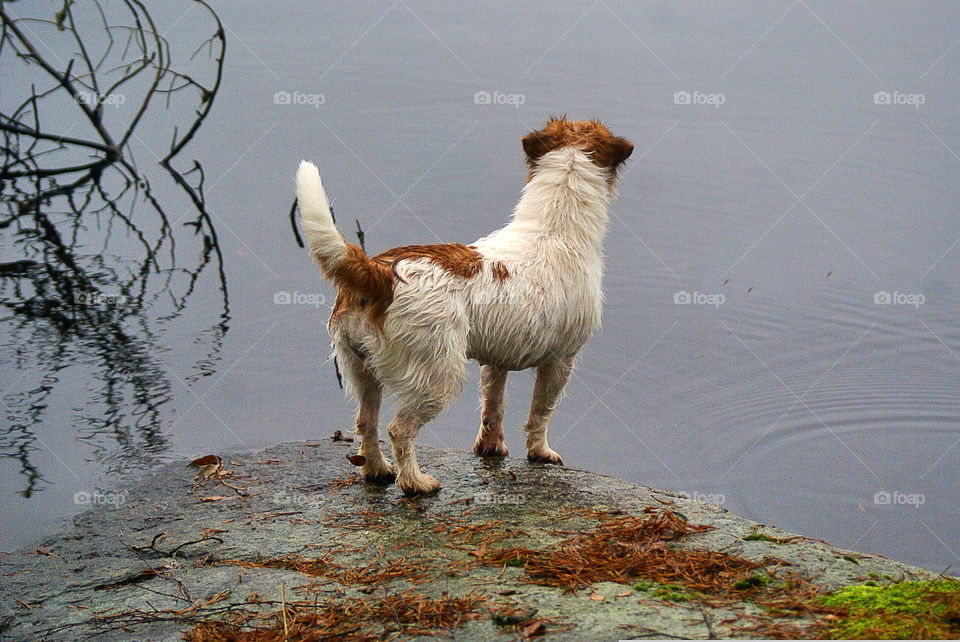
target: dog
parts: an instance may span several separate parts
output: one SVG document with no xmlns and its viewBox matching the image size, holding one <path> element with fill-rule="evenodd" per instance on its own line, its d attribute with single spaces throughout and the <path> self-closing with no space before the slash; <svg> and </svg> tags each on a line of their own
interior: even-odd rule
<svg viewBox="0 0 960 642">
<path fill-rule="evenodd" d="M 602 319 L 602 244 L 608 220 L 607 210 L 616 193 L 618 170 L 633 151 L 633 143 L 614 135 L 599 121 L 571 121 L 565 117 L 549 119 L 544 128 L 521 138 L 529 173 L 509 224 L 469 245 L 454 243 L 397 247 L 371 257 L 345 239 L 336 229 L 316 165 L 303 160 L 296 175 L 296 189 L 303 230 L 311 255 L 327 278 L 339 289 L 327 327 L 348 394 L 359 403 L 355 430 L 359 437 L 360 475 L 367 481 L 386 483 L 395 481 L 406 496 L 431 494 L 441 488 L 437 479 L 420 471 L 413 444 L 419 430 L 460 393 L 469 359 L 481 363 L 481 425 L 472 451 L 480 456 L 507 456 L 503 427 L 505 384 L 508 372 L 537 368 L 530 414 L 525 426 L 527 456 L 530 461 L 562 465 L 562 457 L 547 444 L 548 423 L 570 375 L 574 359 Z M 388 427 L 396 468 L 381 452 L 378 435 L 379 413 L 383 389 L 397 397 L 397 410 Z"/>
</svg>

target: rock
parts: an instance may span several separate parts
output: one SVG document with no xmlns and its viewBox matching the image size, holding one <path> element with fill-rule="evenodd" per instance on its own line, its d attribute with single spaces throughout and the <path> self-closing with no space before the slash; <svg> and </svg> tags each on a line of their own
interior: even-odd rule
<svg viewBox="0 0 960 642">
<path fill-rule="evenodd" d="M 824 543 L 762 526 L 714 505 L 686 500 L 677 494 L 569 468 L 535 464 L 519 459 L 479 459 L 466 452 L 419 447 L 421 465 L 444 484 L 437 496 L 405 500 L 396 486 L 375 486 L 356 481 L 355 470 L 345 458 L 355 446 L 330 440 L 321 444 L 285 444 L 256 454 L 222 455 L 223 468 L 199 482 L 185 461 L 167 465 L 128 490 L 124 505 L 95 507 L 77 516 L 71 531 L 44 540 L 39 546 L 53 555 L 38 555 L 35 547 L 0 557 L 0 638 L 73 640 L 104 632 L 108 638 L 179 639 L 196 625 L 240 616 L 274 614 L 249 625 L 276 626 L 282 635 L 284 602 L 289 626 L 306 625 L 297 615 L 321 614 L 338 627 L 349 621 L 352 633 L 437 634 L 455 627 L 458 640 L 489 639 L 505 628 L 519 636 L 544 634 L 553 639 L 617 639 L 643 637 L 770 637 L 770 627 L 809 627 L 816 622 L 816 612 L 771 613 L 762 606 L 794 578 L 816 594 L 877 577 L 888 581 L 933 579 L 936 574 L 876 556 L 838 550 Z M 579 587 L 547 585 L 532 576 L 530 559 L 563 540 L 587 541 L 604 524 L 646 520 L 669 513 L 672 519 L 710 528 L 678 537 L 669 530 L 645 543 L 614 537 L 599 547 L 624 560 L 641 551 L 670 559 L 687 551 L 710 551 L 725 560 L 741 560 L 757 568 L 736 572 L 738 591 L 731 580 L 705 591 L 682 577 L 666 583 L 657 577 L 613 576 Z M 452 620 L 406 621 L 401 606 L 415 603 L 459 614 Z M 378 620 L 377 609 L 391 609 L 392 617 Z"/>
</svg>

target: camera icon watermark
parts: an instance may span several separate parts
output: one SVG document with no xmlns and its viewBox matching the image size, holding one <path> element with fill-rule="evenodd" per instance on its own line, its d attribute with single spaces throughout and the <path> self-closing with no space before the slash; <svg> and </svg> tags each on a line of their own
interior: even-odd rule
<svg viewBox="0 0 960 642">
<path fill-rule="evenodd" d="M 902 93 L 898 91 L 891 92 L 885 91 L 876 91 L 873 96 L 873 101 L 875 105 L 888 106 L 894 106 L 903 105 L 912 106 L 916 109 L 925 104 L 926 100 L 925 94 Z"/>
<path fill-rule="evenodd" d="M 296 291 L 292 292 L 284 291 L 276 291 L 273 296 L 273 301 L 275 305 L 309 305 L 318 308 L 325 304 L 325 299 L 324 295 L 316 293 L 303 293 Z"/>
<path fill-rule="evenodd" d="M 128 296 L 118 293 L 114 294 L 93 292 L 83 293 L 85 292 L 79 292 L 74 294 L 74 304 L 81 305 L 103 307 L 103 308 L 121 306 L 126 304 L 128 300 Z"/>
<path fill-rule="evenodd" d="M 75 98 L 78 103 L 86 105 L 90 107 L 96 108 L 100 105 L 105 105 L 117 108 L 126 103 L 126 96 L 120 93 L 100 94 L 92 91 L 80 90 L 75 94 Z"/>
<path fill-rule="evenodd" d="M 512 94 L 502 93 L 498 91 L 489 92 L 484 90 L 481 90 L 474 93 L 473 98 L 474 105 L 510 105 L 517 109 L 526 102 L 526 95 L 521 93 Z"/>
<path fill-rule="evenodd" d="M 691 305 L 710 306 L 718 308 L 725 303 L 725 295 L 721 293 L 701 293 L 697 291 L 690 292 L 686 291 L 678 291 L 673 294 L 673 303 L 677 305 Z"/>
<path fill-rule="evenodd" d="M 688 91 L 679 91 L 674 93 L 673 98 L 674 104 L 681 105 L 701 105 L 712 106 L 717 109 L 727 101 L 724 93 L 705 93 L 697 91 L 690 92 Z"/>
<path fill-rule="evenodd" d="M 289 92 L 281 90 L 274 93 L 273 98 L 273 103 L 277 105 L 310 105 L 317 109 L 326 103 L 326 98 L 324 94 L 317 93 L 313 94 L 302 93 L 298 91 Z"/>
<path fill-rule="evenodd" d="M 271 497 L 272 503 L 282 506 L 298 508 L 321 508 L 324 503 L 323 495 L 302 493 L 289 493 L 285 491 L 277 491 Z"/>
<path fill-rule="evenodd" d="M 925 295 L 921 293 L 902 293 L 898 291 L 891 292 L 883 291 L 874 292 L 873 299 L 874 304 L 879 305 L 906 305 L 918 308 L 925 303 Z"/>
<path fill-rule="evenodd" d="M 474 500 L 477 505 L 519 505 L 526 502 L 526 496 L 518 493 L 479 493 L 474 495 Z"/>
<path fill-rule="evenodd" d="M 908 505 L 918 508 L 925 503 L 925 497 L 923 494 L 911 493 L 903 493 L 899 491 L 887 492 L 889 491 L 880 491 L 874 494 L 874 505 Z"/>
<path fill-rule="evenodd" d="M 119 491 L 102 492 L 98 490 L 83 490 L 76 492 L 73 496 L 73 501 L 75 505 L 84 506 L 108 506 L 117 507 L 126 502 L 128 498 L 129 494 L 127 490 Z"/>
<path fill-rule="evenodd" d="M 678 491 L 684 501 L 690 501 L 705 502 L 717 505 L 723 505 L 725 502 L 725 495 L 721 493 L 705 493 L 698 491 L 694 491 L 690 492 L 686 491 Z"/>
</svg>

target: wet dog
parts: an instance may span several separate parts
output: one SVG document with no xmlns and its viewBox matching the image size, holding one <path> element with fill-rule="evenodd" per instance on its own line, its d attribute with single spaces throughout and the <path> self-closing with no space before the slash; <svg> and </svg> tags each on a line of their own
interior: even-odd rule
<svg viewBox="0 0 960 642">
<path fill-rule="evenodd" d="M 633 145 L 596 121 L 549 120 L 544 128 L 521 139 L 529 171 L 521 199 L 507 225 L 469 245 L 451 244 L 400 246 L 371 257 L 344 239 L 334 224 L 317 167 L 302 161 L 297 174 L 297 194 L 303 230 L 311 253 L 324 275 L 338 287 L 338 295 L 327 328 L 350 395 L 360 403 L 355 425 L 364 462 L 359 471 L 367 481 L 395 481 L 406 495 L 430 494 L 441 488 L 437 479 L 420 471 L 413 443 L 422 426 L 436 416 L 461 389 L 468 359 L 481 363 L 482 416 L 473 452 L 481 456 L 506 456 L 508 451 L 503 439 L 504 388 L 508 372 L 536 368 L 537 372 L 529 417 L 525 425 L 527 458 L 536 462 L 563 464 L 547 440 L 548 423 L 571 372 L 575 357 L 601 321 L 602 243 L 608 220 L 607 209 L 616 192 L 617 171 L 633 151 Z M 381 452 L 378 437 L 379 412 L 383 389 L 397 398 L 397 410 L 388 427 L 396 469 Z"/>
</svg>

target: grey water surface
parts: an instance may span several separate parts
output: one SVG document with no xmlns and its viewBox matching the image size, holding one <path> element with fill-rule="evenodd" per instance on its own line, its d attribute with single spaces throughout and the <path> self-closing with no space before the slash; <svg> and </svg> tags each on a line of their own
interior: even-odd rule
<svg viewBox="0 0 960 642">
<path fill-rule="evenodd" d="M 610 214 L 603 328 L 589 343 L 551 425 L 550 441 L 568 465 L 691 494 L 766 524 L 939 571 L 960 566 L 960 286 L 960 95 L 960 15 L 953 2 L 698 1 L 672 2 L 399 2 L 214 3 L 227 40 L 223 82 L 210 114 L 180 158 L 185 168 L 196 158 L 204 167 L 206 203 L 222 249 L 229 310 L 214 266 L 202 272 L 188 302 L 173 319 L 146 312 L 129 333 L 140 340 L 142 381 L 135 386 L 128 371 L 103 375 L 86 343 L 60 347 L 52 333 L 18 331 L 8 311 L 2 335 L 4 426 L 0 464 L 0 549 L 27 546 L 91 502 L 119 501 L 132 476 L 170 458 L 261 448 L 293 440 L 315 440 L 352 427 L 353 406 L 337 388 L 324 324 L 334 293 L 296 243 L 288 219 L 295 167 L 302 158 L 317 162 L 346 236 L 361 223 L 368 251 L 415 243 L 472 241 L 506 222 L 525 178 L 519 139 L 552 115 L 599 119 L 636 144 Z M 419 444 L 470 449 L 478 422 L 475 365 L 460 399 L 422 432 Z M 190 1 L 148 4 L 163 36 L 190 52 L 214 27 L 208 15 Z M 153 105 L 130 146 L 140 168 L 154 168 L 181 113 Z M 523 456 L 522 426 L 532 384 L 530 373 L 515 373 L 508 382 L 507 441 L 512 456 Z M 174 182 L 156 179 L 155 188 L 178 223 L 197 215 Z M 5 92 L 30 84 L 21 67 L 2 57 Z M 41 2 L 9 4 L 11 14 L 52 14 L 60 7 Z M 2 260 L 15 261 L 18 249 L 4 236 Z M 63 62 L 75 52 L 50 41 L 50 50 Z M 121 418 L 106 425 L 98 413 L 112 406 Z M 89 245 L 96 252 L 98 227 L 90 226 Z M 118 105 L 116 118 L 130 118 L 130 105 Z M 51 366 L 51 352 L 66 351 L 59 366 Z M 203 72 L 204 51 L 191 64 Z"/>
</svg>

